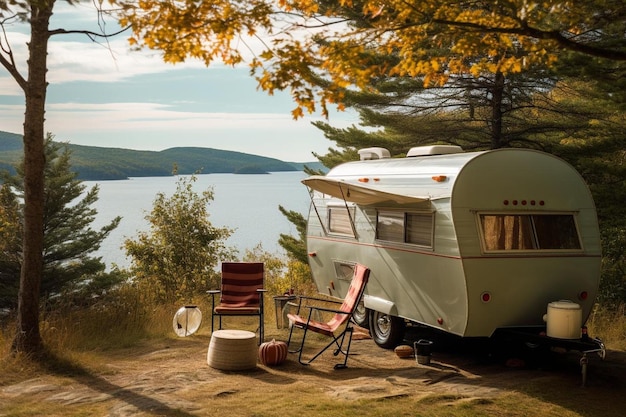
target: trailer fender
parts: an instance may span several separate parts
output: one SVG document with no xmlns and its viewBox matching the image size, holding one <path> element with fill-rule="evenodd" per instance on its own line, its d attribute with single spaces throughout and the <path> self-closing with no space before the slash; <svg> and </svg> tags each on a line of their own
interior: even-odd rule
<svg viewBox="0 0 626 417">
<path fill-rule="evenodd" d="M 387 300 L 377 297 L 370 296 L 366 294 L 364 296 L 364 304 L 367 309 L 373 310 L 392 316 L 398 316 L 398 311 L 396 305 L 391 301 Z"/>
</svg>

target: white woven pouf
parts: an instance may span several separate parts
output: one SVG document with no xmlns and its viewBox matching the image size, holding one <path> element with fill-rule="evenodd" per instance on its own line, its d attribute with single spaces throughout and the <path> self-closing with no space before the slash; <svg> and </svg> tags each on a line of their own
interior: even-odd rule
<svg viewBox="0 0 626 417">
<path fill-rule="evenodd" d="M 207 364 L 214 368 L 222 370 L 243 370 L 255 368 L 257 364 L 258 347 L 255 333 L 249 331 L 237 330 L 219 330 L 212 333 L 207 355 Z"/>
</svg>

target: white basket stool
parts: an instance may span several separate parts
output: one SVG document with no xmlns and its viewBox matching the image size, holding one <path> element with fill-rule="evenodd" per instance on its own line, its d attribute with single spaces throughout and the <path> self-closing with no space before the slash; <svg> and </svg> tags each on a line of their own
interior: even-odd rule
<svg viewBox="0 0 626 417">
<path fill-rule="evenodd" d="M 255 333 L 249 331 L 237 330 L 218 330 L 212 333 L 207 355 L 207 364 L 214 368 L 222 370 L 243 370 L 255 368 L 257 364 L 258 348 Z"/>
</svg>

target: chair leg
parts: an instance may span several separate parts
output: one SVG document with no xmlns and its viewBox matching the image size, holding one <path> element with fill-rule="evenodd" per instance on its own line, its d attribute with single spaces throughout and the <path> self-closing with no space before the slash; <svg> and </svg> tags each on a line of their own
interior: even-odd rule
<svg viewBox="0 0 626 417">
<path fill-rule="evenodd" d="M 264 339 L 264 321 L 263 314 L 261 314 L 260 317 L 259 336 L 259 345 L 263 343 Z"/>
<path fill-rule="evenodd" d="M 264 301 L 263 292 L 261 292 L 259 298 L 260 307 L 259 310 L 259 317 L 260 322 L 259 331 L 259 345 L 263 343 L 264 341 Z"/>
<path fill-rule="evenodd" d="M 287 344 L 288 348 L 289 348 L 294 329 L 295 328 L 296 328 L 295 322 L 290 324 L 290 330 L 288 339 Z M 300 313 L 300 309 L 302 305 L 302 299 L 300 296 L 298 303 L 297 309 L 295 313 L 297 315 L 301 314 Z M 300 351 L 302 349 L 299 349 L 295 350 L 288 350 L 289 353 L 296 353 Z"/>
<path fill-rule="evenodd" d="M 345 337 L 347 333 L 350 333 L 350 336 L 348 344 L 348 348 L 347 350 L 349 351 L 351 339 L 352 338 L 353 328 L 350 326 L 348 326 L 341 335 L 341 340 L 333 354 L 336 356 L 340 353 L 341 353 L 345 355 L 346 354 L 342 349 L 344 343 Z M 339 338 L 338 336 L 337 339 Z"/>
<path fill-rule="evenodd" d="M 289 350 L 289 348 L 294 330 L 294 328 L 296 328 L 295 324 L 294 324 L 290 326 L 290 330 L 288 340 L 287 342 L 288 350 L 289 353 L 297 353 L 301 350 L 299 349 L 293 350 Z"/>
<path fill-rule="evenodd" d="M 212 335 L 214 331 L 214 327 L 215 309 L 215 294 L 213 293 L 211 293 L 212 304 L 211 305 L 211 333 Z"/>
<path fill-rule="evenodd" d="M 289 348 L 291 341 L 293 332 L 296 327 L 295 325 L 291 327 L 289 337 L 287 342 L 288 350 L 289 353 L 296 353 L 301 352 L 302 348 L 302 344 L 301 342 L 301 346 L 297 348 L 294 350 L 289 350 Z M 301 329 L 304 331 L 304 328 Z"/>
<path fill-rule="evenodd" d="M 335 354 L 341 353 L 345 356 L 343 364 L 336 364 L 333 369 L 343 369 L 347 368 L 347 360 L 348 360 L 351 343 L 354 328 L 350 327 L 348 328 L 347 328 L 342 337 L 341 345 L 343 346 L 344 336 L 345 338 L 346 333 L 350 333 L 348 341 L 348 345 L 346 351 L 344 352 L 339 349 Z"/>
<path fill-rule="evenodd" d="M 347 354 L 343 352 L 342 347 L 345 334 L 349 329 L 345 329 L 340 336 L 332 336 L 332 340 L 322 349 L 310 359 L 306 362 L 302 362 L 302 355 L 305 341 L 306 331 L 306 327 L 305 330 L 299 353 L 299 362 L 304 365 L 308 365 L 316 359 L 334 344 L 337 348 L 334 353 L 335 356 L 340 352 L 346 356 L 346 360 L 344 362 L 344 368 L 347 361 Z M 341 337 L 341 343 L 338 341 Z M 349 351 L 349 345 L 348 348 Z"/>
<path fill-rule="evenodd" d="M 309 365 L 309 364 L 312 360 L 305 362 L 302 361 L 302 355 L 304 348 L 305 340 L 307 332 L 307 327 L 305 327 L 304 326 L 302 339 L 300 347 L 297 351 L 294 351 L 299 353 L 298 360 L 300 364 L 305 365 Z"/>
<path fill-rule="evenodd" d="M 306 362 L 302 360 L 302 357 L 307 329 L 305 327 L 303 338 L 299 352 L 299 356 L 298 361 L 303 365 L 308 365 L 316 359 L 329 348 L 335 344 L 337 349 L 333 353 L 336 357 L 340 352 L 344 357 L 344 362 L 335 365 L 333 369 L 343 369 L 347 368 L 347 362 L 349 355 L 352 337 L 354 328 L 350 326 L 345 329 L 339 336 L 333 337 L 330 343 L 329 343 L 314 356 Z M 342 349 L 346 335 L 348 332 L 348 343 L 345 351 Z"/>
</svg>

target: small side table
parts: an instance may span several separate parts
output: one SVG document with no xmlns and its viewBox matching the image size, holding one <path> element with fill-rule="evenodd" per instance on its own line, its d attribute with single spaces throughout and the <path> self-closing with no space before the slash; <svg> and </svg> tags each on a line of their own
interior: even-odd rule
<svg viewBox="0 0 626 417">
<path fill-rule="evenodd" d="M 276 324 L 278 329 L 288 327 L 288 323 L 287 314 L 288 312 L 286 308 L 290 302 L 298 298 L 294 295 L 285 295 L 283 296 L 274 296 L 275 308 Z"/>
<path fill-rule="evenodd" d="M 244 370 L 255 368 L 257 363 L 258 347 L 255 333 L 249 331 L 239 330 L 219 330 L 212 333 L 207 355 L 207 364 L 216 369 L 231 371 Z"/>
</svg>

